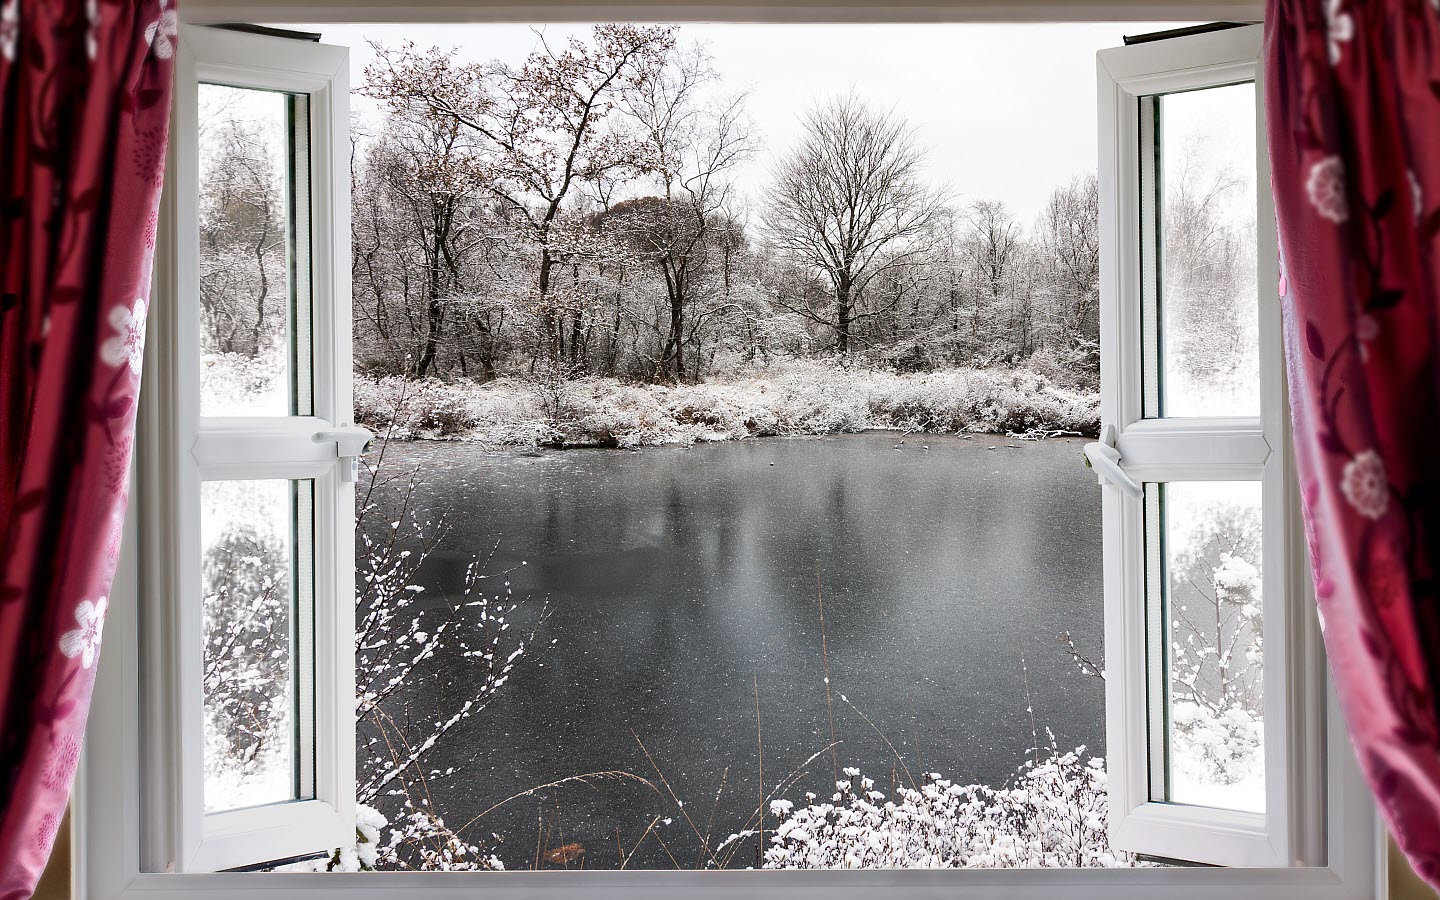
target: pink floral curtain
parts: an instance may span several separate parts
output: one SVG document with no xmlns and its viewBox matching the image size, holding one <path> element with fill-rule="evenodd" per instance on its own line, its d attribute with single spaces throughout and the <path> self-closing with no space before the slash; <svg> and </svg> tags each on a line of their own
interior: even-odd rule
<svg viewBox="0 0 1440 900">
<path fill-rule="evenodd" d="M 1266 111 L 1283 272 L 1281 285 L 1296 451 L 1316 593 L 1330 664 L 1355 751 L 1395 838 L 1422 877 L 1440 887 L 1440 733 L 1437 728 L 1440 670 L 1440 329 L 1440 29 L 1440 0 L 1269 0 L 1266 19 Z"/>
<path fill-rule="evenodd" d="M 168 0 L 0 0 L 0 900 L 29 897 L 44 866 L 65 810 L 79 754 L 124 514 L 159 195 L 163 175 L 177 22 Z"/>
</svg>

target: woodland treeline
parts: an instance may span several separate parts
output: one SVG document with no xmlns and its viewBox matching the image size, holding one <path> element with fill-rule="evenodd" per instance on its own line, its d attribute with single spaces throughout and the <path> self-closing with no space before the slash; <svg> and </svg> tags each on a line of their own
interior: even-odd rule
<svg viewBox="0 0 1440 900">
<path fill-rule="evenodd" d="M 927 178 L 925 152 L 907 121 L 853 93 L 838 95 L 801 112 L 804 135 L 794 147 L 770 148 L 769 176 L 754 197 L 740 194 L 733 181 L 738 169 L 766 150 L 746 113 L 746 96 L 728 89 L 701 47 L 684 43 L 676 27 L 605 24 L 559 47 L 544 39 L 524 63 L 466 62 L 454 51 L 377 44 L 360 93 L 377 101 L 384 113 L 357 138 L 353 159 L 353 316 L 357 373 L 486 380 L 502 375 L 690 382 L 781 357 L 829 357 L 901 371 L 1031 364 L 1076 387 L 1093 387 L 1098 377 L 1098 183 L 1092 174 L 1058 184 L 1035 222 L 1021 222 L 998 200 L 960 200 L 985 194 L 983 171 L 969 184 L 938 187 Z M 221 115 L 207 131 L 213 176 L 202 201 L 202 239 L 208 249 L 202 283 L 207 352 L 250 354 L 284 322 L 285 203 L 270 144 L 251 122 Z M 1235 286 L 1240 239 L 1221 214 L 1234 180 L 1180 176 L 1167 194 L 1174 213 L 1166 264 L 1207 291 L 1207 330 L 1238 329 L 1235 311 L 1214 302 L 1216 278 Z"/>
</svg>

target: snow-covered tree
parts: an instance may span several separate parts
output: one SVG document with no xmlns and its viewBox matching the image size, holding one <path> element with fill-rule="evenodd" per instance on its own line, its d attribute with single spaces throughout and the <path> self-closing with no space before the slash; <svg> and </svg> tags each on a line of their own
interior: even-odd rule
<svg viewBox="0 0 1440 900">
<path fill-rule="evenodd" d="M 1169 617 L 1172 762 L 1195 782 L 1230 786 L 1254 777 L 1264 761 L 1260 758 L 1263 736 L 1263 613 L 1261 591 L 1261 533 L 1259 516 L 1252 505 L 1216 501 L 1187 514 L 1190 530 L 1170 559 Z"/>
<path fill-rule="evenodd" d="M 437 123 L 447 123 L 475 139 L 480 155 L 468 163 L 492 197 L 514 214 L 519 231 L 528 237 L 538 258 L 532 298 L 543 327 L 541 352 L 563 358 L 567 340 L 565 299 L 554 290 L 557 259 L 551 236 L 584 185 L 642 169 L 646 156 L 639 140 L 616 123 L 624 92 L 641 90 L 659 74 L 674 43 L 673 28 L 624 24 L 593 25 L 589 41 L 573 38 L 561 49 L 544 42 L 522 65 L 459 62 L 454 51 L 418 50 L 409 42 L 397 48 L 376 45 L 376 61 L 367 67 L 365 93 L 384 102 L 394 114 L 419 115 Z"/>
<path fill-rule="evenodd" d="M 285 273 L 287 246 L 284 177 L 271 150 L 276 138 L 265 130 L 268 123 L 250 120 L 233 104 L 213 102 L 203 110 L 205 186 L 199 203 L 200 275 L 200 302 L 202 310 L 202 348 L 209 353 L 236 353 L 252 357 L 284 340 L 288 299 Z"/>
</svg>

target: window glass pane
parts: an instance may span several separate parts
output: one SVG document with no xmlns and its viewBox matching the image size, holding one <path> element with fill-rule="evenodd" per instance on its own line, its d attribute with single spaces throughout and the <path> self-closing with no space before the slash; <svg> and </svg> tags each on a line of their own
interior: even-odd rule
<svg viewBox="0 0 1440 900">
<path fill-rule="evenodd" d="M 1164 660 L 1163 702 L 1157 710 L 1157 730 L 1163 737 L 1157 758 L 1165 760 L 1163 779 L 1156 784 L 1158 798 L 1172 802 L 1253 811 L 1264 811 L 1263 680 L 1261 549 L 1261 484 L 1257 482 L 1185 482 L 1149 486 L 1147 493 L 1152 564 L 1159 562 L 1159 573 L 1152 571 L 1152 588 L 1158 588 L 1156 636 L 1166 644 L 1157 657 Z"/>
<path fill-rule="evenodd" d="M 313 593 L 313 481 L 266 480 L 205 482 L 202 487 L 201 568 L 203 607 L 205 809 L 208 813 L 312 796 L 310 724 L 313 699 L 309 631 Z"/>
<path fill-rule="evenodd" d="M 308 121 L 305 96 L 204 84 L 199 87 L 200 115 L 199 156 L 199 279 L 201 358 L 201 414 L 205 416 L 307 415 L 311 413 L 308 187 Z"/>
<path fill-rule="evenodd" d="M 1258 310 L 1255 241 L 1256 192 L 1255 91 L 1253 83 L 1155 97 L 1143 130 L 1154 134 L 1155 157 L 1145 174 L 1153 204 L 1150 214 L 1155 246 L 1147 251 L 1146 416 L 1259 416 Z"/>
</svg>

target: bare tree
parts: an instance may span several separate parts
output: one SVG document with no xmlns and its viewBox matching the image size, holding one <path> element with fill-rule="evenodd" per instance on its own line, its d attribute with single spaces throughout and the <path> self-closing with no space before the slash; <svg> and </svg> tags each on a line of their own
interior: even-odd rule
<svg viewBox="0 0 1440 900">
<path fill-rule="evenodd" d="M 1054 189 L 1041 213 L 1036 229 L 1036 239 L 1043 267 L 1044 292 L 1053 333 L 1049 337 L 1086 369 L 1098 373 L 1099 255 L 1099 178 L 1091 174 L 1072 179 L 1070 183 Z"/>
<path fill-rule="evenodd" d="M 852 93 L 815 107 L 804 115 L 805 133 L 800 142 L 778 165 L 764 218 L 773 247 L 824 276 L 830 286 L 829 310 L 798 303 L 791 310 L 834 331 L 834 348 L 843 355 L 851 350 L 852 328 L 856 322 L 881 311 L 863 307 L 866 288 L 883 272 L 920 263 L 932 244 L 945 207 L 945 196 L 928 186 L 921 174 L 925 157 L 908 125 L 893 113 L 874 109 Z"/>
<path fill-rule="evenodd" d="M 1238 220 L 1231 207 L 1244 195 L 1246 183 L 1227 167 L 1214 172 L 1205 167 L 1206 149 L 1199 143 L 1184 148 L 1181 162 L 1167 183 L 1164 213 L 1163 248 L 1166 314 L 1170 321 L 1167 343 L 1177 362 L 1200 389 L 1219 389 L 1231 385 L 1248 360 L 1252 363 L 1255 344 L 1253 218 Z"/>
<path fill-rule="evenodd" d="M 483 205 L 487 197 L 475 140 L 456 122 L 406 113 L 389 115 L 378 138 L 373 141 L 357 175 L 358 191 L 353 227 L 356 249 L 357 315 L 372 319 L 373 331 L 389 339 L 387 297 L 400 302 L 408 340 L 402 342 L 405 370 L 421 378 L 439 369 L 439 357 L 452 316 L 483 258 L 505 238 Z M 488 344 L 489 322 L 482 317 L 464 323 L 475 334 L 472 343 Z M 494 374 L 489 355 L 481 354 L 485 377 Z M 458 359 L 464 360 L 464 345 L 449 344 Z"/>
<path fill-rule="evenodd" d="M 204 345 L 208 351 L 255 356 L 284 333 L 287 298 L 284 284 L 285 244 L 283 180 L 272 157 L 263 125 L 240 118 L 232 105 L 206 111 L 207 147 L 212 148 L 206 162 L 206 185 L 200 200 L 200 239 L 201 245 L 200 300 L 204 313 Z"/>
<path fill-rule="evenodd" d="M 1027 338 L 1015 332 L 1029 314 L 1016 300 L 1017 275 L 1024 249 L 1020 228 L 1002 203 L 993 201 L 976 201 L 969 206 L 963 225 L 962 251 L 971 275 L 971 363 L 975 364 L 974 354 L 988 346 L 988 321 L 999 321 L 1001 340 L 997 342 L 999 352 L 1004 353 L 1010 336 L 1020 337 L 1020 354 L 1025 354 Z M 980 360 L 988 364 L 991 360 Z"/>
<path fill-rule="evenodd" d="M 612 121 L 623 91 L 638 88 L 657 76 L 674 44 L 672 27 L 602 24 L 593 26 L 589 43 L 573 37 L 564 49 L 553 48 L 541 37 L 541 46 L 520 66 L 458 62 L 455 51 L 431 50 L 419 53 L 410 42 L 397 49 L 375 45 L 377 61 L 366 69 L 366 94 L 387 102 L 392 112 L 414 111 L 437 120 L 453 122 L 479 138 L 484 149 L 483 172 L 488 190 L 515 213 L 539 253 L 534 299 L 544 326 L 544 352 L 560 358 L 564 350 L 563 307 L 552 294 L 552 280 L 556 259 L 550 241 L 553 227 L 581 184 L 598 182 L 617 171 L 639 169 L 642 153 L 635 140 Z"/>
<path fill-rule="evenodd" d="M 684 347 L 708 318 L 726 305 L 700 313 L 693 322 L 687 323 L 687 314 L 694 302 L 695 284 L 708 260 L 709 245 L 724 241 L 724 211 L 732 193 L 726 176 L 753 153 L 752 127 L 744 115 L 744 94 L 707 102 L 703 92 L 719 79 L 702 49 L 693 48 L 676 58 L 659 76 L 637 84 L 626 96 L 626 107 L 635 121 L 646 160 L 645 171 L 656 180 L 660 197 L 628 202 L 610 210 L 623 213 L 623 229 L 646 258 L 658 268 L 666 290 L 669 323 L 656 374 L 679 381 L 686 377 Z M 695 377 L 699 377 L 700 360 L 697 355 Z"/>
</svg>

